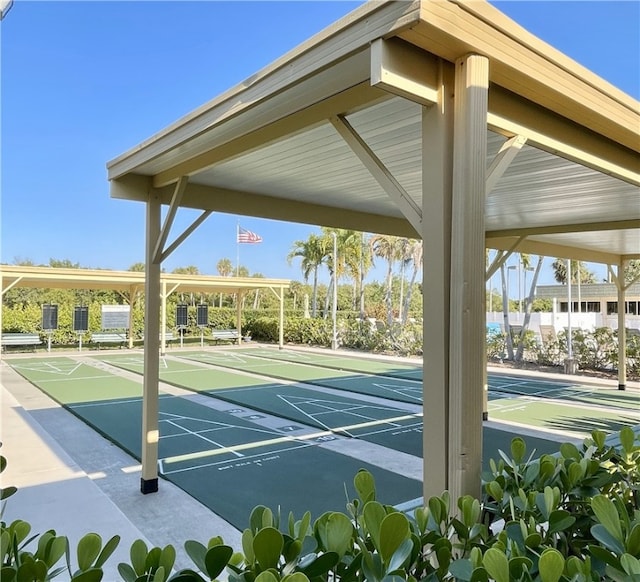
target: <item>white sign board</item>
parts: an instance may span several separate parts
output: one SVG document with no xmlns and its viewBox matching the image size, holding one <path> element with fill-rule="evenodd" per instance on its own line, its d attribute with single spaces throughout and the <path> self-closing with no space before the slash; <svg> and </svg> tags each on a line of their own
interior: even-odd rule
<svg viewBox="0 0 640 582">
<path fill-rule="evenodd" d="M 129 320 L 130 306 L 126 305 L 102 305 L 102 322 L 101 326 L 103 330 L 110 329 L 129 329 Z"/>
</svg>

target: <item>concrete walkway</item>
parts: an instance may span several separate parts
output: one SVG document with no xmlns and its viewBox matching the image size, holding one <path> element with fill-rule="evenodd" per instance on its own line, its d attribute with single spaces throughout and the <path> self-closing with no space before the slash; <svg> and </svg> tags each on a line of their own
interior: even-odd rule
<svg viewBox="0 0 640 582">
<path fill-rule="evenodd" d="M 117 533 L 122 539 L 117 550 L 105 567 L 105 582 L 120 580 L 116 564 L 129 560 L 129 548 L 135 539 L 143 539 L 149 547 L 172 544 L 177 550 L 176 568 L 194 568 L 182 546 L 187 539 L 194 539 L 206 544 L 212 536 L 221 535 L 227 544 L 235 548 L 241 548 L 241 533 L 172 483 L 162 480 L 157 494 L 143 495 L 139 492 L 140 468 L 138 462 L 101 436 L 26 381 L 4 363 L 0 363 L 1 414 L 0 435 L 3 445 L 0 451 L 7 459 L 8 466 L 1 476 L 3 488 L 14 484 L 19 491 L 7 501 L 3 521 L 9 523 L 15 519 L 23 519 L 31 524 L 33 534 L 53 529 L 69 538 L 74 567 L 76 542 L 88 532 L 98 533 L 104 542 Z"/>
</svg>

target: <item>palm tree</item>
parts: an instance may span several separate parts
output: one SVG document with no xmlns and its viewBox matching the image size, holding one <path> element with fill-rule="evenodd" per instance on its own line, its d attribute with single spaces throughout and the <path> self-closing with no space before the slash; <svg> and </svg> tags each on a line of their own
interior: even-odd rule
<svg viewBox="0 0 640 582">
<path fill-rule="evenodd" d="M 305 283 L 307 283 L 310 275 L 313 273 L 312 312 L 312 317 L 316 317 L 317 309 L 318 269 L 326 261 L 326 251 L 322 237 L 312 233 L 306 241 L 298 240 L 293 243 L 293 247 L 287 257 L 288 262 L 290 265 L 294 257 L 301 257 L 301 266 Z"/>
<path fill-rule="evenodd" d="M 260 290 L 256 288 L 254 296 L 253 309 L 255 310 L 259 308 L 260 298 Z M 264 275 L 260 273 L 254 273 L 251 277 L 258 278 L 264 278 Z"/>
<path fill-rule="evenodd" d="M 525 301 L 525 305 L 524 310 L 525 314 L 522 327 L 520 339 L 515 356 L 515 361 L 519 362 L 522 361 L 524 346 L 524 338 L 529 326 L 534 295 L 537 282 L 542 266 L 544 257 L 538 255 L 538 258 L 532 279 L 531 286 Z M 527 269 L 530 268 L 531 258 L 529 254 L 521 254 L 521 260 L 523 268 Z"/>
<path fill-rule="evenodd" d="M 328 292 L 325 299 L 325 319 L 329 315 L 329 305 L 333 296 L 334 280 L 338 281 L 348 273 L 352 274 L 357 271 L 359 262 L 357 256 L 360 246 L 361 236 L 357 231 L 344 229 L 335 229 L 322 227 L 325 249 L 326 261 L 331 277 Z M 333 238 L 334 232 L 336 237 L 337 257 L 337 261 L 334 261 L 333 253 L 334 249 Z"/>
<path fill-rule="evenodd" d="M 401 320 L 403 324 L 406 323 L 411 302 L 411 298 L 418 272 L 422 269 L 423 253 L 423 240 L 412 240 L 410 243 L 408 255 L 412 264 L 412 273 L 408 288 L 403 310 L 401 314 Z"/>
<path fill-rule="evenodd" d="M 594 283 L 596 278 L 593 272 L 590 271 L 583 262 L 577 260 L 577 269 L 574 262 L 572 262 L 571 271 L 571 284 L 584 283 Z M 552 262 L 552 265 L 555 281 L 563 285 L 567 284 L 567 265 L 565 259 L 557 258 Z"/>
<path fill-rule="evenodd" d="M 224 258 L 219 260 L 216 266 L 219 275 L 223 277 L 227 277 L 232 275 L 234 269 L 231 260 L 227 258 Z M 222 307 L 222 293 L 219 293 L 219 307 Z"/>
<path fill-rule="evenodd" d="M 399 237 L 384 235 L 374 235 L 370 240 L 370 247 L 374 256 L 379 257 L 387 261 L 388 266 L 387 271 L 385 291 L 385 302 L 387 310 L 387 324 L 391 326 L 393 319 L 392 296 L 393 268 L 395 262 L 398 258 Z"/>
</svg>

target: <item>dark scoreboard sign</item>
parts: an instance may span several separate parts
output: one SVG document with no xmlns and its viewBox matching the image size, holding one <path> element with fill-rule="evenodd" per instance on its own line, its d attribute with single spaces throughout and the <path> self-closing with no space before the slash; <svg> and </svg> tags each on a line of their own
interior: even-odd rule
<svg viewBox="0 0 640 582">
<path fill-rule="evenodd" d="M 73 330 L 77 332 L 84 332 L 88 331 L 88 306 L 77 306 L 74 308 L 73 321 Z"/>
<path fill-rule="evenodd" d="M 48 331 L 57 330 L 58 326 L 58 305 L 48 304 L 42 305 L 42 329 Z"/>
</svg>

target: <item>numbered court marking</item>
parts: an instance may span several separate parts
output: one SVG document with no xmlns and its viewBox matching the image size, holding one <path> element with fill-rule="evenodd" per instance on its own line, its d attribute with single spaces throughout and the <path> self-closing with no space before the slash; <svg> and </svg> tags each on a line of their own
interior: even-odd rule
<svg viewBox="0 0 640 582">
<path fill-rule="evenodd" d="M 32 362 L 25 364 L 11 363 L 11 367 L 17 370 L 23 370 L 27 371 L 47 373 L 64 376 L 70 376 L 85 364 L 72 361 L 65 362 L 56 360 L 50 361 L 45 360 L 41 362 Z"/>
<path fill-rule="evenodd" d="M 241 459 L 244 463 L 255 463 L 259 464 L 267 460 L 278 458 L 280 454 L 289 451 L 316 445 L 326 440 L 332 440 L 336 438 L 327 431 L 316 432 L 309 434 L 296 436 L 282 435 L 270 430 L 257 427 L 252 428 L 206 419 L 163 412 L 160 412 L 160 425 L 169 425 L 183 432 L 161 435 L 160 439 L 174 439 L 186 436 L 194 436 L 203 440 L 213 446 L 207 450 L 166 457 L 158 461 L 159 470 L 164 475 L 175 474 L 207 467 L 218 466 L 222 468 L 228 468 L 235 463 L 227 458 L 217 460 L 215 457 L 232 455 L 235 459 Z M 228 446 L 221 443 L 215 436 L 224 431 L 234 431 L 236 430 L 267 435 L 265 439 Z M 194 430 L 184 424 L 202 423 L 202 428 Z M 194 461 L 185 467 L 171 468 L 171 464 L 188 463 Z M 276 447 L 262 452 L 251 452 L 259 448 L 268 447 Z M 282 447 L 283 443 L 290 446 Z"/>
</svg>

